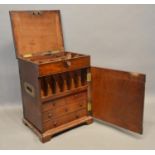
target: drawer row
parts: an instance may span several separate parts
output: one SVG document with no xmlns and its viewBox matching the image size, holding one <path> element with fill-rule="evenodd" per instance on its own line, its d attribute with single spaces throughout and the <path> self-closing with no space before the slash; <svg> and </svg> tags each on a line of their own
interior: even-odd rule
<svg viewBox="0 0 155 155">
<path fill-rule="evenodd" d="M 67 106 L 72 103 L 74 104 L 79 103 L 80 105 L 82 100 L 82 103 L 87 102 L 87 91 L 82 91 L 84 92 L 81 92 L 71 95 L 64 97 L 59 99 L 53 100 L 52 101 L 43 103 L 43 107 L 42 108 L 43 112 L 49 111 L 50 110 L 54 110 L 63 106 Z"/>
<path fill-rule="evenodd" d="M 43 127 L 44 131 L 54 128 L 55 128 L 62 125 L 75 120 L 79 118 L 83 117 L 87 115 L 87 111 L 85 107 L 84 109 L 81 109 L 77 111 L 70 113 L 67 115 L 65 115 L 61 117 L 54 119 L 48 121 L 43 124 Z"/>
<path fill-rule="evenodd" d="M 54 100 L 50 102 L 43 103 L 43 108 L 42 106 L 43 114 L 43 125 L 44 130 L 48 130 L 48 129 L 56 127 L 62 124 L 87 115 L 87 91 L 85 91 L 72 95 L 68 96 L 55 100 Z"/>
<path fill-rule="evenodd" d="M 85 100 L 79 100 L 79 102 L 71 103 L 67 104 L 64 106 L 58 107 L 60 108 L 55 108 L 54 110 L 50 110 L 46 112 L 43 113 L 43 121 L 45 122 L 49 120 L 54 119 L 61 116 L 66 115 L 73 112 L 83 108 L 86 108 L 87 104 Z"/>
</svg>

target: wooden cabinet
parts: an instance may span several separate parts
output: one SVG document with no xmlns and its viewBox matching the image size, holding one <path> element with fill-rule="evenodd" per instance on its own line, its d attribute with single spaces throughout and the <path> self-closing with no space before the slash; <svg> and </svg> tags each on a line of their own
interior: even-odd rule
<svg viewBox="0 0 155 155">
<path fill-rule="evenodd" d="M 120 71 L 95 67 L 91 67 L 90 56 L 82 54 L 66 51 L 64 47 L 60 15 L 60 11 L 55 10 L 53 11 L 10 11 L 10 14 L 16 54 L 18 60 L 20 77 L 23 108 L 23 122 L 31 128 L 40 138 L 42 142 L 48 141 L 55 134 L 76 126 L 82 124 L 88 124 L 92 123 L 94 118 L 108 122 L 138 133 L 142 133 L 143 121 L 144 92 L 145 88 L 145 74 Z"/>
</svg>

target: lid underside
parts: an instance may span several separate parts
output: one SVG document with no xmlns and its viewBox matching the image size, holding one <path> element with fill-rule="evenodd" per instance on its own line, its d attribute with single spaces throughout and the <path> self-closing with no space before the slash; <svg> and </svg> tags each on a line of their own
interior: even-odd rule
<svg viewBox="0 0 155 155">
<path fill-rule="evenodd" d="M 64 49 L 63 39 L 62 32 L 60 15 L 60 11 L 55 10 L 55 11 L 27 11 L 10 11 L 10 15 L 12 24 L 12 28 L 14 39 L 15 49 L 16 47 L 16 53 L 17 57 L 20 57 L 25 55 L 26 54 L 34 54 L 49 51 L 63 51 Z"/>
</svg>

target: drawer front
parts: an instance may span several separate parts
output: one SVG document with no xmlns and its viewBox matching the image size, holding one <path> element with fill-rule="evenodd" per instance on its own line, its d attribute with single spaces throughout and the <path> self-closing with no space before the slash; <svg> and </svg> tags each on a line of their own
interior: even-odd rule
<svg viewBox="0 0 155 155">
<path fill-rule="evenodd" d="M 78 100 L 78 102 L 75 102 L 70 104 L 66 104 L 66 105 L 55 109 L 50 111 L 48 111 L 44 113 L 43 114 L 43 120 L 44 122 L 49 120 L 52 119 L 65 115 L 66 115 L 75 111 L 79 110 L 83 108 L 86 108 L 86 101 L 82 100 Z"/>
<path fill-rule="evenodd" d="M 53 74 L 60 73 L 68 71 L 70 71 L 83 68 L 90 67 L 90 57 L 88 56 L 85 57 L 77 58 L 65 61 L 53 62 L 54 63 L 41 64 L 39 67 L 39 76 L 43 76 Z"/>
<path fill-rule="evenodd" d="M 87 91 L 82 91 L 84 92 L 77 93 L 66 97 L 60 98 L 62 99 L 58 99 L 45 103 L 43 103 L 43 107 L 42 108 L 43 112 L 44 112 L 58 108 L 65 105 L 73 102 L 74 103 L 81 101 L 82 101 L 82 100 L 87 102 Z"/>
<path fill-rule="evenodd" d="M 81 109 L 81 110 L 71 113 L 62 117 L 58 117 L 60 118 L 50 120 L 44 123 L 43 126 L 44 131 L 57 127 L 66 123 L 70 122 L 79 118 L 87 115 L 87 110 L 85 109 Z"/>
<path fill-rule="evenodd" d="M 61 99 L 60 104 L 58 99 L 55 107 L 55 108 L 50 109 L 47 111 L 43 112 L 43 122 L 47 122 L 46 121 L 60 117 L 64 115 L 68 115 L 68 114 L 79 110 L 85 108 L 86 110 L 87 104 L 87 97 L 85 92 L 84 95 L 83 93 L 81 98 L 81 94 L 74 95 L 64 98 L 66 99 Z M 63 100 L 64 102 L 61 101 Z"/>
</svg>

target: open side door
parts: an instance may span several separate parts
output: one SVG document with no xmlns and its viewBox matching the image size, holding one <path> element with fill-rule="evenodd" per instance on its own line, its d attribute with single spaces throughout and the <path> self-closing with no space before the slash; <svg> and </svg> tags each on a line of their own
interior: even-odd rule
<svg viewBox="0 0 155 155">
<path fill-rule="evenodd" d="M 102 120 L 121 127 L 142 134 L 143 130 L 143 112 L 144 102 L 145 80 L 145 75 L 142 74 L 119 71 L 94 67 L 91 68 L 92 80 L 91 89 L 92 103 L 92 115 L 97 119 Z"/>
</svg>

